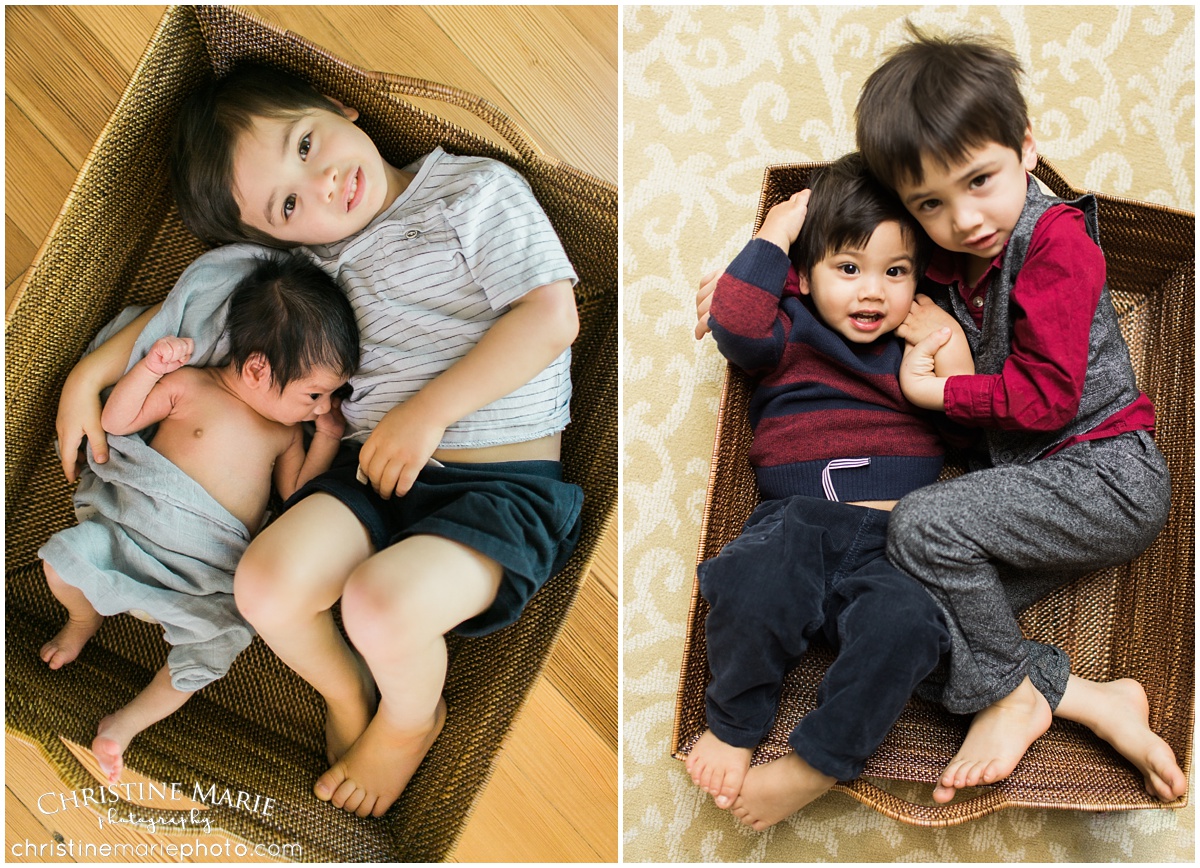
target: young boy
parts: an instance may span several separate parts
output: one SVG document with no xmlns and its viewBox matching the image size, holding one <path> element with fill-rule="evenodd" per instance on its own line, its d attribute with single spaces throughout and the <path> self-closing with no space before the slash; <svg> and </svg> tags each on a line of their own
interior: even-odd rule
<svg viewBox="0 0 1200 868">
<path fill-rule="evenodd" d="M 866 82 L 857 109 L 857 142 L 873 174 L 894 190 L 939 248 L 926 274 L 930 299 L 919 299 L 905 336 L 912 344 L 949 321 L 962 324 L 975 358 L 975 375 L 935 375 L 915 352 L 903 381 L 906 396 L 920 407 L 945 411 L 950 419 L 985 430 L 985 449 L 970 474 L 906 496 L 892 514 L 887 556 L 927 586 L 943 607 L 952 639 L 950 675 L 941 699 L 952 712 L 977 712 L 964 743 L 941 777 L 933 798 L 949 802 L 956 789 L 1006 777 L 1056 714 L 1085 724 L 1111 743 L 1143 773 L 1148 792 L 1167 802 L 1183 794 L 1187 782 L 1169 746 L 1149 729 L 1145 690 L 1129 678 L 1101 685 L 1070 676 L 1065 653 L 1025 643 L 1013 613 L 1075 577 L 1133 559 L 1153 541 L 1166 520 L 1170 495 L 1167 468 L 1153 441 L 1154 407 L 1138 388 L 1105 281 L 1105 262 L 1097 242 L 1096 203 L 1090 195 L 1069 203 L 1045 196 L 1026 173 L 1036 165 L 1036 146 L 1019 86 L 1020 64 L 1011 53 L 971 38 L 932 39 L 914 31 L 914 41 L 898 49 Z"/>
<path fill-rule="evenodd" d="M 298 257 L 264 259 L 239 285 L 232 296 L 226 331 L 230 344 L 230 363 L 222 367 L 186 367 L 194 349 L 191 339 L 163 337 L 115 385 L 102 413 L 103 428 L 112 435 L 131 435 L 157 423 L 148 445 L 136 436 L 119 436 L 107 444 L 116 458 L 94 466 L 104 485 L 81 488 L 76 506 L 96 512 L 76 526 L 54 535 L 39 551 L 51 592 L 68 609 L 69 621 L 40 651 L 52 670 L 73 661 L 107 616 L 127 611 L 161 624 L 172 647 L 165 665 L 146 688 L 127 705 L 100 721 L 92 749 L 110 784 L 120 777 L 123 753 L 136 734 L 180 708 L 195 691 L 223 676 L 254 635 L 235 609 L 232 579 L 237 560 L 264 520 L 272 483 L 285 498 L 331 465 L 345 426 L 332 396 L 359 363 L 358 331 L 350 305 L 332 280 L 317 267 Z M 308 449 L 304 444 L 301 421 L 315 421 L 317 430 Z"/>
<path fill-rule="evenodd" d="M 853 779 L 891 729 L 916 685 L 934 669 L 949 637 L 932 597 L 884 558 L 889 511 L 899 497 L 936 480 L 943 463 L 943 446 L 928 417 L 902 398 L 898 378 L 904 344 L 892 333 L 907 319 L 923 261 L 921 229 L 892 196 L 868 175 L 859 154 L 850 154 L 818 174 L 811 188 L 771 208 L 756 236 L 720 277 L 710 298 L 701 298 L 701 327 L 707 301 L 708 324 L 723 355 L 756 380 L 749 411 L 755 438 L 749 455 L 763 499 L 737 538 L 698 568 L 701 591 L 711 607 L 704 629 L 712 678 L 706 694 L 708 728 L 687 757 L 687 768 L 694 781 L 747 825 L 760 830 L 788 816 L 842 780 Z M 788 740 L 795 753 L 751 769 L 751 751 L 771 729 L 784 676 L 816 635 L 824 635 L 840 651 L 821 684 L 817 707 L 798 724 Z M 969 351 L 960 333 L 938 353 L 939 371 L 971 371 Z M 801 280 L 788 268 L 792 249 Z"/>
<path fill-rule="evenodd" d="M 193 95 L 180 113 L 174 171 L 180 215 L 196 235 L 211 241 L 249 240 L 284 246 L 301 245 L 343 287 L 355 309 L 363 335 L 363 361 L 352 381 L 354 396 L 343 405 L 350 441 L 333 469 L 297 493 L 283 516 L 254 541 L 236 571 L 235 592 L 239 608 L 279 657 L 323 695 L 330 768 L 314 785 L 316 796 L 361 816 L 382 814 L 400 795 L 445 721 L 446 632 L 482 636 L 514 623 L 533 594 L 564 565 L 578 538 L 582 489 L 561 479 L 560 435 L 569 420 L 570 346 L 579 330 L 573 290 L 576 276 L 546 215 L 523 178 L 496 160 L 450 155 L 439 148 L 404 169 L 392 166 L 355 122 L 359 113 L 292 77 L 264 68 L 242 68 Z M 338 598 L 351 649 L 335 625 L 330 608 Z"/>
</svg>

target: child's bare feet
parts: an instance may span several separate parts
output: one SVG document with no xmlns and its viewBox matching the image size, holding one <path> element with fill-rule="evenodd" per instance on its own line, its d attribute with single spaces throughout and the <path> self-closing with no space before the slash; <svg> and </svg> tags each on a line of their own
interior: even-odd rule
<svg viewBox="0 0 1200 868">
<path fill-rule="evenodd" d="M 79 617 L 71 617 L 55 636 L 41 647 L 39 656 L 52 669 L 56 670 L 76 659 L 86 643 L 95 633 L 103 622 L 104 617 L 93 610 L 92 614 Z"/>
<path fill-rule="evenodd" d="M 1134 679 L 1122 679 L 1107 683 L 1098 683 L 1070 675 L 1067 689 L 1054 715 L 1082 723 L 1111 745 L 1135 766 L 1143 775 L 1147 792 L 1162 801 L 1169 802 L 1183 795 L 1187 789 L 1187 781 L 1170 746 L 1149 728 L 1149 707 L 1144 688 Z"/>
<path fill-rule="evenodd" d="M 951 801 L 957 789 L 996 782 L 1010 775 L 1028 749 L 1050 726 L 1053 717 L 1048 703 L 1027 676 L 1012 693 L 976 714 L 960 749 L 944 770 L 933 792 L 934 802 L 945 803 Z"/>
<path fill-rule="evenodd" d="M 352 651 L 360 676 L 359 695 L 352 701 L 326 702 L 326 719 L 325 724 L 327 748 L 327 760 L 331 766 L 347 753 L 351 747 L 366 730 L 377 710 L 377 696 L 375 683 L 366 664 L 358 654 Z"/>
<path fill-rule="evenodd" d="M 92 751 L 106 777 L 107 783 L 111 785 L 116 784 L 124 768 L 123 753 L 128 746 L 130 739 L 125 736 L 118 712 L 101 719 L 97 729 L 97 735 L 92 744 Z"/>
<path fill-rule="evenodd" d="M 836 779 L 818 771 L 795 753 L 790 753 L 776 760 L 750 769 L 746 774 L 740 793 L 731 811 L 741 822 L 757 831 L 762 831 L 788 817 L 828 791 L 836 783 Z"/>
<path fill-rule="evenodd" d="M 390 724 L 381 707 L 357 741 L 314 785 L 315 796 L 362 817 L 382 815 L 400 795 L 443 727 L 446 716 L 445 699 L 440 699 L 428 726 L 414 732 L 400 731 Z"/>
<path fill-rule="evenodd" d="M 704 733 L 690 752 L 685 762 L 685 766 L 694 784 L 714 797 L 717 806 L 724 809 L 730 808 L 740 791 L 744 777 L 750 766 L 752 749 L 735 747 L 722 741 L 709 730 Z"/>
</svg>

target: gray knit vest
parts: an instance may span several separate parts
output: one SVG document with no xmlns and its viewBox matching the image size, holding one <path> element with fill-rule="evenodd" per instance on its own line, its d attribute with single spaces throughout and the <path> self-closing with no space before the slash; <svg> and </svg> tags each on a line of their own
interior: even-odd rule
<svg viewBox="0 0 1200 868">
<path fill-rule="evenodd" d="M 1079 408 L 1073 419 L 1065 426 L 1052 432 L 1035 432 L 989 429 L 985 431 L 987 451 L 993 466 L 1030 463 L 1071 437 L 1092 430 L 1115 412 L 1131 404 L 1140 396 L 1130 359 L 1106 282 L 1090 327 L 1087 371 Z M 999 374 L 1010 353 L 1012 341 L 1011 292 L 1017 276 L 1024 263 L 1035 226 L 1046 210 L 1064 200 L 1044 195 L 1036 182 L 1030 178 L 1025 204 L 1007 246 L 999 273 L 993 276 L 987 292 L 982 329 L 978 328 L 959 292 L 952 288 L 948 294 L 954 315 L 963 327 L 975 359 L 976 374 Z M 1091 194 L 1066 203 L 1084 213 L 1088 235 L 1099 245 L 1096 199 Z"/>
</svg>

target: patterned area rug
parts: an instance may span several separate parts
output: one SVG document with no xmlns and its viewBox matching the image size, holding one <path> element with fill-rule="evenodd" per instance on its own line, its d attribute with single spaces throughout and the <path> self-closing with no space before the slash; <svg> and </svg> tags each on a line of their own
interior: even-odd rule
<svg viewBox="0 0 1200 868">
<path fill-rule="evenodd" d="M 833 159 L 853 148 L 853 111 L 859 87 L 887 50 L 904 39 L 904 18 L 938 32 L 977 32 L 993 36 L 1015 50 L 1028 71 L 1025 92 L 1039 149 L 1077 186 L 1194 211 L 1194 9 L 1190 7 L 1089 7 L 1085 17 L 1080 7 L 819 7 L 624 7 L 623 14 L 623 461 L 623 854 L 626 861 L 871 861 L 1194 862 L 1194 804 L 1180 810 L 1095 813 L 1010 809 L 949 830 L 901 825 L 839 793 L 831 793 L 764 834 L 746 830 L 692 786 L 680 763 L 669 756 L 675 695 L 724 363 L 711 340 L 694 341 L 694 296 L 701 273 L 725 266 L 750 237 L 764 168 L 769 164 Z"/>
</svg>

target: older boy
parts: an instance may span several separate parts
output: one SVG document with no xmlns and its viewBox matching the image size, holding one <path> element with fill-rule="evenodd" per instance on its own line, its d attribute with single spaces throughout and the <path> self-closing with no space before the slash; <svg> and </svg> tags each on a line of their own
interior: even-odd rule
<svg viewBox="0 0 1200 868">
<path fill-rule="evenodd" d="M 360 816 L 381 815 L 398 797 L 441 729 L 447 712 L 441 697 L 447 666 L 445 632 L 483 636 L 514 622 L 531 596 L 562 567 L 578 539 L 582 490 L 561 480 L 560 435 L 569 418 L 570 345 L 579 329 L 572 288 L 576 278 L 554 231 L 524 179 L 496 160 L 448 155 L 439 148 L 405 169 L 391 166 L 355 122 L 358 113 L 289 76 L 263 68 L 243 68 L 195 94 L 180 112 L 174 173 L 181 216 L 196 234 L 212 241 L 253 240 L 283 246 L 302 245 L 340 284 L 354 305 L 363 334 L 364 356 L 345 409 L 351 443 L 333 470 L 296 494 L 286 513 L 254 542 L 238 568 L 234 587 L 239 607 L 273 650 L 326 698 L 329 770 L 314 784 L 316 795 Z M 343 624 L 361 660 L 336 629 L 330 607 L 341 597 Z"/>
<path fill-rule="evenodd" d="M 73 661 L 107 616 L 129 611 L 161 624 L 172 647 L 165 666 L 132 702 L 100 721 L 92 749 L 111 784 L 121 775 L 123 753 L 136 734 L 180 708 L 196 690 L 221 677 L 254 635 L 235 609 L 232 576 L 239 556 L 263 522 L 272 485 L 285 497 L 331 466 L 344 426 L 333 395 L 358 364 L 358 330 L 348 302 L 327 274 L 299 257 L 263 259 L 238 285 L 231 298 L 227 326 L 230 362 L 221 367 L 188 367 L 194 343 L 186 338 L 164 337 L 117 382 L 103 410 L 102 425 L 110 435 L 130 435 L 156 424 L 148 445 L 136 436 L 118 436 L 109 445 L 115 458 L 93 466 L 98 476 L 79 488 L 75 504 L 93 514 L 76 526 L 57 533 L 39 550 L 50 589 L 68 611 L 68 622 L 41 650 L 41 658 L 54 670 Z M 317 430 L 306 449 L 301 421 L 315 421 Z"/>
<path fill-rule="evenodd" d="M 985 429 L 985 448 L 972 473 L 903 498 L 892 515 L 887 556 L 929 588 L 946 611 L 952 638 L 950 678 L 940 698 L 953 711 L 976 714 L 964 743 L 941 777 L 933 798 L 948 802 L 959 787 L 992 782 L 1008 775 L 1054 714 L 1089 725 L 1138 767 L 1151 794 L 1167 802 L 1184 793 L 1187 783 L 1168 745 L 1149 729 L 1145 691 L 1130 679 L 1100 685 L 1070 676 L 1065 653 L 1024 642 L 1014 613 L 1072 578 L 1134 558 L 1151 543 L 1167 519 L 1170 492 L 1166 464 L 1153 442 L 1154 408 L 1137 386 L 1105 281 L 1105 263 L 1097 241 L 1095 200 L 1088 195 L 1068 204 L 1045 196 L 1027 174 L 1036 164 L 1036 147 L 1018 81 L 1021 66 L 1011 53 L 971 38 L 933 39 L 914 32 L 914 41 L 898 49 L 866 82 L 857 109 L 857 141 L 873 173 L 893 189 L 941 250 L 925 275 L 934 304 L 920 298 L 904 334 L 912 344 L 953 318 L 964 328 L 976 360 L 975 375 L 942 377 L 927 369 L 901 374 L 907 396 L 917 405 L 945 412 L 950 419 Z"/>
</svg>

